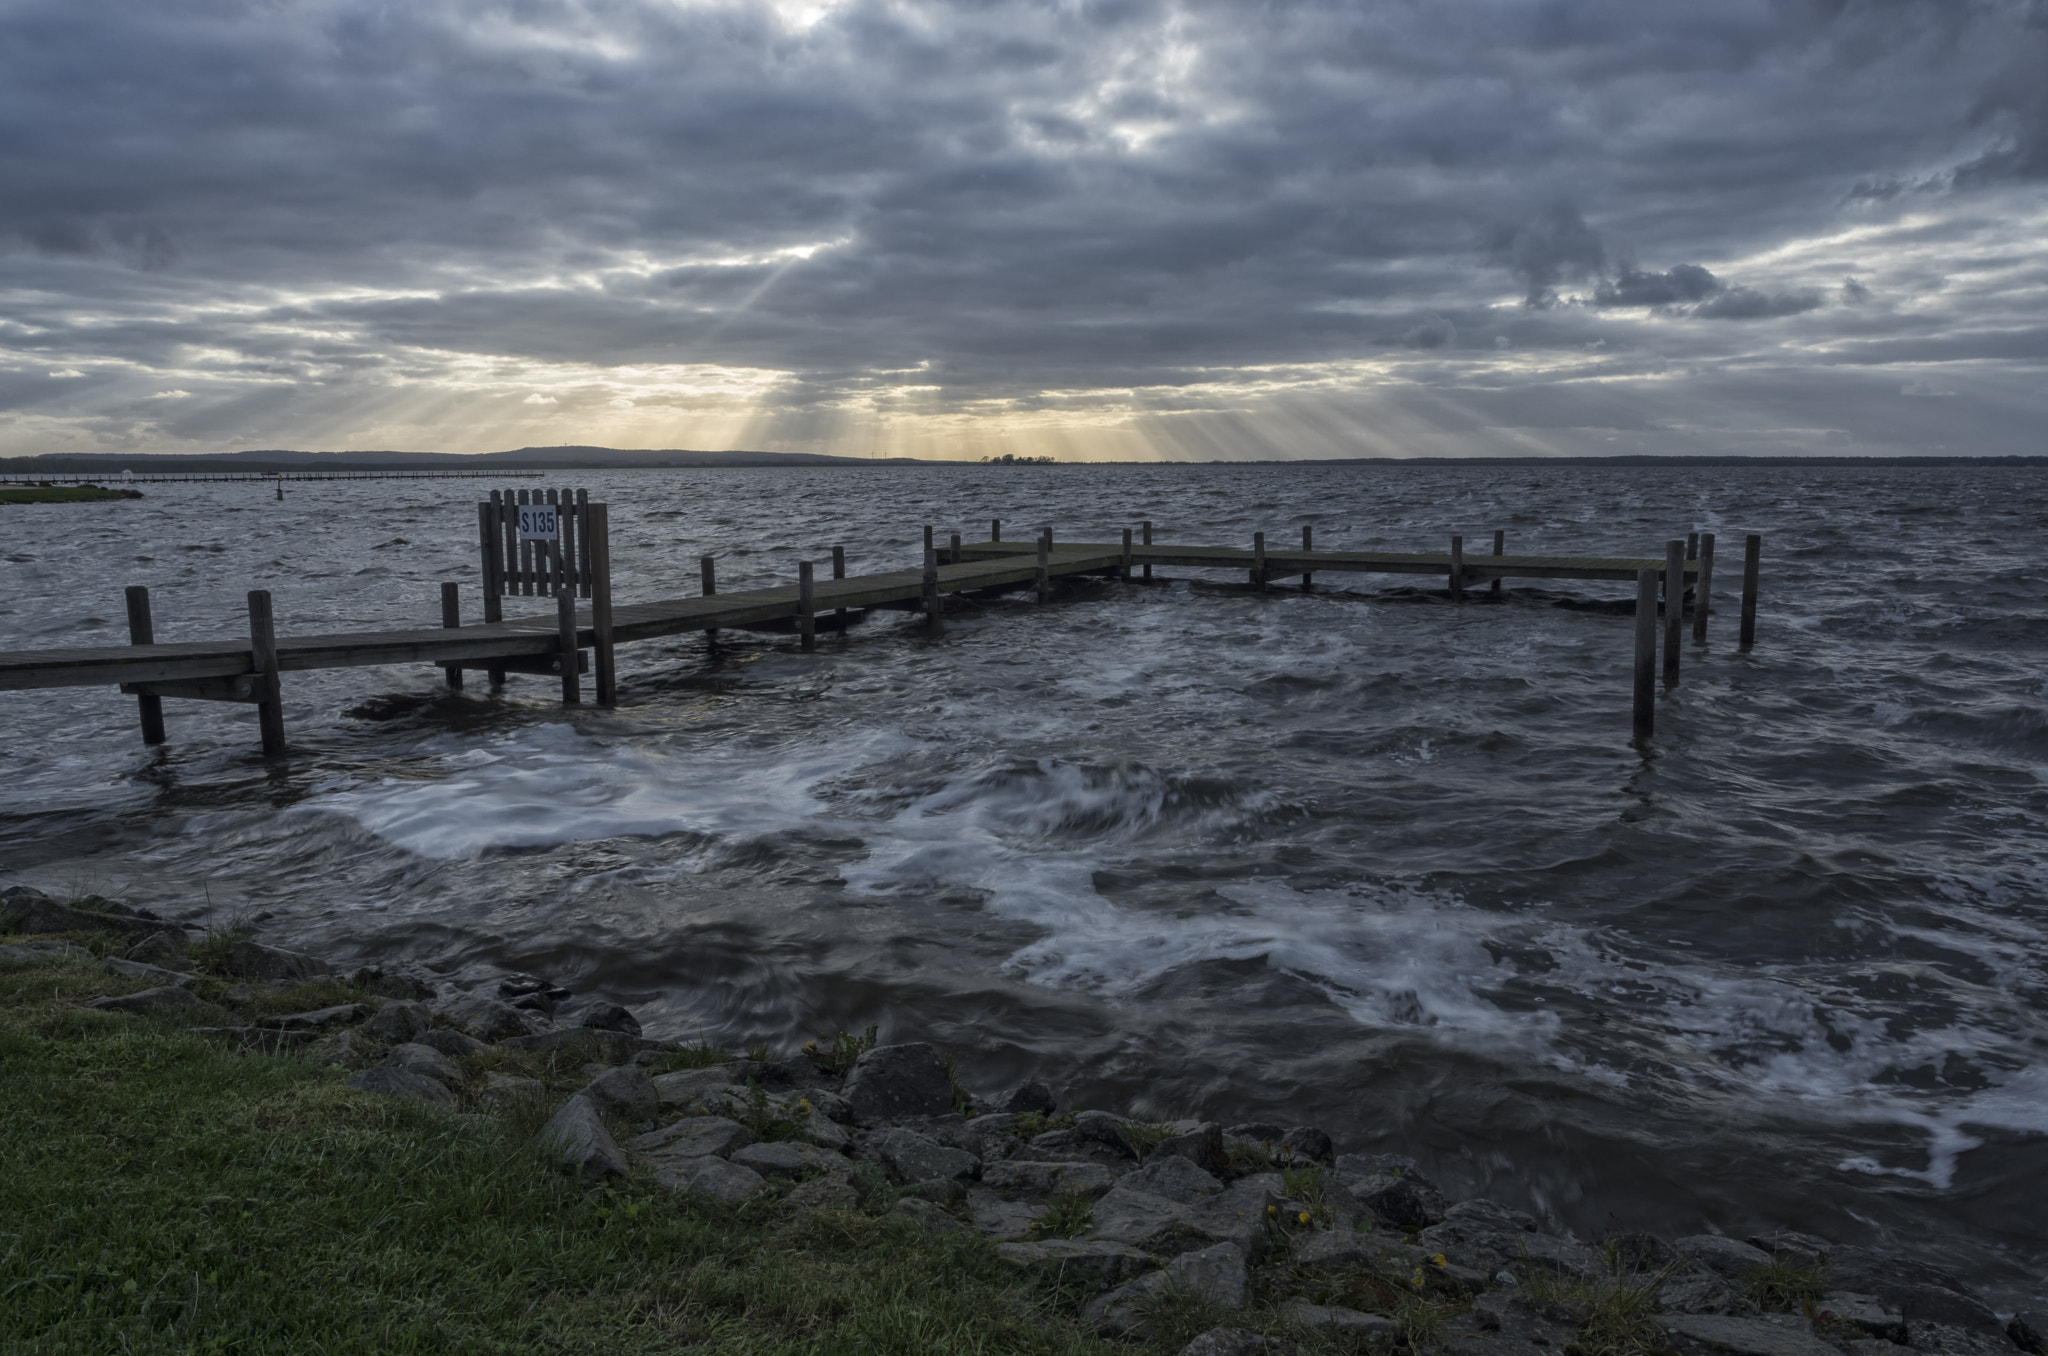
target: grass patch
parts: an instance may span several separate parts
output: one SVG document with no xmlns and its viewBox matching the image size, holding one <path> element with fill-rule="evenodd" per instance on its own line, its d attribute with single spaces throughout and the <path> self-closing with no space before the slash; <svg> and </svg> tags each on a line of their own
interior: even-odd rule
<svg viewBox="0 0 2048 1356">
<path fill-rule="evenodd" d="M 1320 1165 L 1312 1164 L 1283 1169 L 1283 1196 L 1305 1207 L 1306 1218 L 1297 1218 L 1289 1222 L 1290 1227 L 1316 1227 L 1326 1229 L 1334 1228 L 1336 1223 L 1334 1194 L 1339 1188 L 1332 1174 L 1325 1171 Z"/>
<path fill-rule="evenodd" d="M 1007 1124 L 1002 1127 L 1002 1133 L 1027 1141 L 1041 1134 L 1057 1130 L 1072 1129 L 1078 1122 L 1078 1117 L 1072 1112 L 1051 1116 L 1033 1111 L 1018 1114 Z"/>
<path fill-rule="evenodd" d="M 1766 1311 L 1799 1312 L 1807 1303 L 1820 1300 L 1827 1290 L 1825 1275 L 1821 1267 L 1798 1264 L 1783 1258 L 1774 1258 L 1769 1262 L 1751 1269 L 1742 1279 L 1749 1298 Z"/>
<path fill-rule="evenodd" d="M 704 1068 L 733 1062 L 735 1055 L 707 1042 L 697 1042 L 672 1050 L 662 1052 L 650 1071 L 650 1075 Z"/>
<path fill-rule="evenodd" d="M 1159 1144 L 1174 1136 L 1176 1132 L 1172 1125 L 1163 1123 L 1129 1121 L 1116 1126 L 1118 1135 L 1139 1161 L 1143 1162 Z"/>
<path fill-rule="evenodd" d="M 591 1187 L 528 1157 L 516 1130 L 345 1089 L 346 1074 L 289 1057 L 235 1054 L 183 1031 L 175 1018 L 82 1010 L 81 998 L 147 987 L 73 962 L 0 966 L 0 1062 L 9 1080 L 0 1125 L 0 1355 L 95 1356 L 105 1352 L 278 1353 L 704 1353 L 708 1356 L 821 1356 L 842 1352 L 1106 1356 L 1115 1351 L 995 1260 L 991 1245 L 969 1233 L 934 1239 L 911 1222 L 844 1211 L 794 1217 L 774 1200 L 741 1212 L 673 1196 L 639 1177 Z"/>
<path fill-rule="evenodd" d="M 21 504 L 96 502 L 142 498 L 142 492 L 133 489 L 111 488 L 90 484 L 77 485 L 0 485 L 0 504 Z"/>
<path fill-rule="evenodd" d="M 1077 1237 L 1092 1226 L 1092 1201 L 1085 1194 L 1074 1191 L 1059 1191 L 1050 1196 L 1045 1207 L 1029 1219 L 1028 1230 L 1031 1236 L 1038 1239 L 1069 1239 Z"/>
<path fill-rule="evenodd" d="M 801 1051 L 821 1073 L 835 1078 L 849 1071 L 861 1055 L 876 1048 L 878 1037 L 878 1026 L 870 1025 L 862 1035 L 855 1036 L 843 1030 L 838 1031 L 823 1046 L 816 1039 L 806 1042 Z"/>
<path fill-rule="evenodd" d="M 1568 1311 L 1579 1326 L 1579 1336 L 1574 1348 L 1584 1356 L 1631 1356 L 1667 1345 L 1667 1340 L 1653 1318 L 1661 1309 L 1656 1296 L 1669 1271 L 1625 1277 L 1618 1270 L 1612 1276 L 1587 1279 L 1560 1276 L 1541 1267 L 1524 1266 L 1520 1289 L 1532 1300 L 1556 1304 Z"/>
</svg>

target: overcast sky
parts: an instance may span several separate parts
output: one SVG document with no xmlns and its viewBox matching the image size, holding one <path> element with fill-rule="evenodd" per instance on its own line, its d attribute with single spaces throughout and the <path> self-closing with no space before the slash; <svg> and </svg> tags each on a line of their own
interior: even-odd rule
<svg viewBox="0 0 2048 1356">
<path fill-rule="evenodd" d="M 1658 452 L 2048 453 L 2048 5 L 2010 0 L 1498 0 L 1020 3 L 619 0 L 0 0 L 0 453 L 263 448 L 476 451 L 559 443 L 953 456 L 1222 457 Z"/>
</svg>

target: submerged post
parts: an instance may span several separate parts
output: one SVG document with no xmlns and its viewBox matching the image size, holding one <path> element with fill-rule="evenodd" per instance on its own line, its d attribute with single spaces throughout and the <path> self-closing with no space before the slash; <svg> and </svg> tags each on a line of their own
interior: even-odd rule
<svg viewBox="0 0 2048 1356">
<path fill-rule="evenodd" d="M 1761 535 L 1750 534 L 1745 537 L 1744 565 L 1740 619 L 1740 647 L 1744 650 L 1751 648 L 1755 641 L 1756 611 L 1760 570 Z"/>
<path fill-rule="evenodd" d="M 1664 657 L 1663 670 L 1667 680 L 1676 682 L 1680 669 L 1680 640 L 1682 628 L 1685 562 L 1685 542 L 1674 539 L 1667 542 L 1664 572 Z"/>
<path fill-rule="evenodd" d="M 1263 591 L 1267 585 L 1267 575 L 1265 537 L 1264 532 L 1256 532 L 1254 536 L 1254 563 L 1251 576 L 1251 584 Z"/>
<path fill-rule="evenodd" d="M 1000 519 L 992 519 L 990 526 L 990 539 L 991 543 L 996 543 L 1001 541 L 1001 524 Z"/>
<path fill-rule="evenodd" d="M 1130 580 L 1133 560 L 1133 532 L 1129 527 L 1122 530 L 1121 554 L 1119 572 L 1119 578 L 1126 583 Z"/>
<path fill-rule="evenodd" d="M 1653 734 L 1656 691 L 1656 650 L 1657 582 L 1655 570 L 1638 571 L 1635 623 L 1635 650 L 1633 674 L 1633 729 L 1636 739 L 1647 739 Z"/>
<path fill-rule="evenodd" d="M 1051 528 L 1044 529 L 1037 543 L 1037 556 L 1036 589 L 1038 603 L 1043 604 L 1049 601 L 1050 593 L 1050 575 L 1049 570 L 1051 538 Z"/>
<path fill-rule="evenodd" d="M 1711 586 L 1716 537 L 1713 532 L 1700 533 L 1698 548 L 1698 570 L 1693 611 L 1693 642 L 1698 645 L 1705 645 L 1707 638 L 1708 620 L 1711 609 Z"/>
<path fill-rule="evenodd" d="M 963 556 L 962 549 L 962 536 L 958 533 L 952 533 L 950 537 L 950 547 L 949 564 L 958 565 L 962 563 Z"/>
<path fill-rule="evenodd" d="M 841 545 L 836 545 L 832 548 L 832 576 L 834 580 L 841 580 L 846 577 L 845 548 Z M 843 637 L 847 622 L 847 609 L 841 607 L 836 610 L 835 623 Z"/>
<path fill-rule="evenodd" d="M 556 595 L 557 607 L 558 643 L 562 692 L 562 700 L 565 705 L 580 704 L 580 694 L 578 630 L 576 622 L 576 600 L 573 593 L 565 589 Z"/>
<path fill-rule="evenodd" d="M 806 651 L 815 649 L 815 622 L 813 562 L 806 560 L 799 562 L 798 603 L 798 625 L 801 648 Z"/>
<path fill-rule="evenodd" d="M 1451 563 L 1449 573 L 1449 589 L 1454 602 L 1463 602 L 1463 555 L 1462 536 L 1454 534 L 1451 538 Z"/>
<path fill-rule="evenodd" d="M 265 757 L 282 757 L 286 750 L 281 708 L 281 693 L 271 594 L 266 590 L 252 590 L 247 595 L 251 642 L 251 661 L 256 680 L 252 686 L 257 705 L 262 748 Z"/>
<path fill-rule="evenodd" d="M 929 633 L 935 636 L 942 632 L 943 626 L 936 552 L 928 547 L 925 553 L 922 585 L 924 610 L 926 614 L 926 626 Z"/>
<path fill-rule="evenodd" d="M 1504 556 L 1505 530 L 1494 531 L 1492 554 L 1496 557 Z M 1497 602 L 1503 598 L 1503 579 L 1497 575 L 1491 583 L 1490 594 L 1493 600 Z"/>
<path fill-rule="evenodd" d="M 1142 523 L 1142 544 L 1149 548 L 1153 543 L 1152 531 L 1153 525 L 1151 521 L 1147 520 Z M 1150 581 L 1153 576 L 1153 566 L 1148 562 L 1142 569 L 1143 580 Z"/>
<path fill-rule="evenodd" d="M 588 554 L 594 662 L 597 704 L 608 707 L 616 706 L 615 640 L 609 547 L 608 504 L 590 502 L 586 507 L 585 544 Z"/>
<path fill-rule="evenodd" d="M 1304 525 L 1302 529 L 1302 549 L 1305 554 L 1313 552 L 1313 530 L 1311 525 Z M 1304 593 L 1312 590 L 1312 573 L 1305 568 L 1301 577 L 1301 588 Z"/>
<path fill-rule="evenodd" d="M 148 588 L 140 585 L 126 587 L 125 598 L 131 645 L 154 645 L 153 626 Z M 162 744 L 166 740 L 161 697 L 150 695 L 138 695 L 137 700 L 142 737 L 146 745 Z"/>
<path fill-rule="evenodd" d="M 700 557 L 701 595 L 707 597 L 715 596 L 717 592 L 716 582 L 715 561 L 713 556 L 705 555 Z M 715 627 L 706 629 L 705 634 L 708 642 L 716 643 L 718 631 Z"/>
<path fill-rule="evenodd" d="M 441 586 L 441 602 L 442 624 L 445 629 L 460 629 L 460 604 L 459 585 L 454 582 L 444 582 Z M 464 686 L 460 663 L 444 665 L 445 683 L 450 690 L 460 690 Z"/>
</svg>

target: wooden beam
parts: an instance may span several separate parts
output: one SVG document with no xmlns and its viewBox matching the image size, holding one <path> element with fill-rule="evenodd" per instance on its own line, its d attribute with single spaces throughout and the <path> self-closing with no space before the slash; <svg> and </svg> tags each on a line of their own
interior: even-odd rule
<svg viewBox="0 0 2048 1356">
<path fill-rule="evenodd" d="M 144 586 L 129 586 L 124 592 L 131 645 L 145 646 L 154 644 L 153 625 L 148 588 Z M 162 744 L 166 739 L 161 698 L 156 694 L 137 692 L 138 716 L 145 745 Z"/>
</svg>

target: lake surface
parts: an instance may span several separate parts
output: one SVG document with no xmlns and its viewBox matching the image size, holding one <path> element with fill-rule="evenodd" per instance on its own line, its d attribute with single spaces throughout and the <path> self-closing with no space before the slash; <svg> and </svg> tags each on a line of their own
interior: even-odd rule
<svg viewBox="0 0 2048 1356">
<path fill-rule="evenodd" d="M 961 604 L 938 642 L 886 612 L 802 655 L 790 635 L 689 636 L 621 649 L 621 707 L 564 711 L 544 677 L 446 695 L 427 666 L 286 675 L 287 767 L 264 766 L 249 708 L 169 701 L 170 745 L 142 747 L 131 700 L 104 689 L 1 694 L 0 878 L 121 895 L 200 922 L 266 915 L 265 936 L 342 960 L 414 961 L 459 987 L 526 970 L 630 1004 L 655 1034 L 781 1045 L 865 1025 L 950 1046 L 979 1088 L 1040 1076 L 1076 1104 L 1325 1125 L 1346 1148 L 1409 1151 L 1450 1189 L 1524 1203 L 1581 1232 L 1795 1229 L 1904 1247 L 1976 1275 L 2006 1304 L 2048 1296 L 2048 782 L 2048 474 L 2039 469 L 1592 468 L 1303 465 L 554 473 L 610 503 L 621 601 L 695 593 L 698 555 L 717 555 L 722 588 L 781 582 L 843 543 L 853 573 L 913 565 L 922 528 L 1103 540 L 1148 517 L 1164 541 L 1286 543 L 1311 523 L 1319 547 L 1436 550 L 1506 528 L 1511 552 L 1650 556 L 1691 528 L 1721 534 L 1711 644 L 1692 649 L 1647 749 L 1629 740 L 1630 585 L 1513 587 L 1505 605 L 1453 605 L 1431 579 L 1341 576 L 1258 595 L 1227 574 L 1168 569 L 1155 584 L 1073 583 L 1043 609 L 1022 596 Z M 151 584 L 160 640 L 245 634 L 244 591 L 271 588 L 284 633 L 438 623 L 438 583 L 458 579 L 475 616 L 474 482 L 313 485 L 151 485 L 141 502 L 0 509 L 0 647 L 123 643 L 122 585 Z M 1741 533 L 1766 536 L 1759 646 L 1734 647 Z"/>
</svg>

